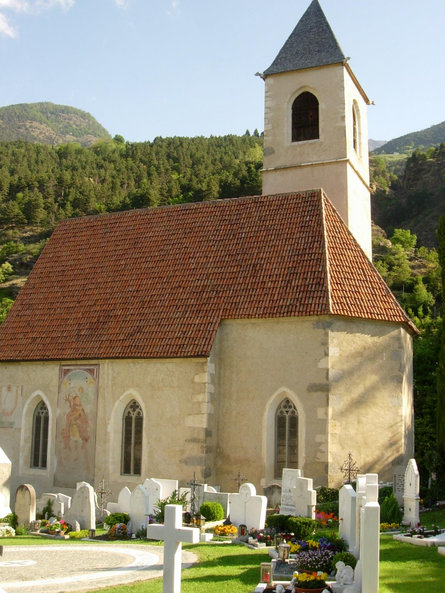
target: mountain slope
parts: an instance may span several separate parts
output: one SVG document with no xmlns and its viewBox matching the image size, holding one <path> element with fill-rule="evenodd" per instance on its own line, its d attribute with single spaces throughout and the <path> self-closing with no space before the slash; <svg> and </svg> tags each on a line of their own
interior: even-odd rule
<svg viewBox="0 0 445 593">
<path fill-rule="evenodd" d="M 59 105 L 47 102 L 38 102 L 13 105 L 0 108 L 0 141 L 24 140 L 29 142 L 55 145 L 76 142 L 84 146 L 89 146 L 99 139 L 109 139 L 110 135 L 89 113 L 69 106 Z"/>
<path fill-rule="evenodd" d="M 417 148 L 425 149 L 431 146 L 438 145 L 445 142 L 445 120 L 444 122 L 434 125 L 426 129 L 404 135 L 389 141 L 374 150 L 374 154 L 386 154 L 410 152 Z"/>
</svg>

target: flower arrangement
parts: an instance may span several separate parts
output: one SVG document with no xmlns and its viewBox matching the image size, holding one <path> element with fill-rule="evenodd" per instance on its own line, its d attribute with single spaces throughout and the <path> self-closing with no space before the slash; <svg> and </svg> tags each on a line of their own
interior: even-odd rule
<svg viewBox="0 0 445 593">
<path fill-rule="evenodd" d="M 380 531 L 390 531 L 394 530 L 399 529 L 400 525 L 399 523 L 389 523 L 385 522 L 380 524 Z"/>
<path fill-rule="evenodd" d="M 219 525 L 215 526 L 214 531 L 215 535 L 222 536 L 236 536 L 237 534 L 237 528 L 233 525 Z"/>
<path fill-rule="evenodd" d="M 269 530 L 258 531 L 252 528 L 249 532 L 249 536 L 255 539 L 260 543 L 263 543 L 267 545 L 265 546 L 272 546 L 274 542 L 274 539 L 273 534 L 270 533 Z"/>
<path fill-rule="evenodd" d="M 0 527 L 0 537 L 11 537 L 16 535 L 14 528 L 8 525 L 3 525 L 1 526 Z"/>
<path fill-rule="evenodd" d="M 59 520 L 61 521 L 54 521 L 53 523 L 49 523 L 47 526 L 49 533 L 52 534 L 56 532 L 65 533 L 68 529 L 68 524 L 63 520 Z"/>
<path fill-rule="evenodd" d="M 326 572 L 319 571 L 315 572 L 305 573 L 294 572 L 293 577 L 291 584 L 299 588 L 308 589 L 320 589 L 326 587 L 326 580 L 328 576 Z"/>
<path fill-rule="evenodd" d="M 124 538 L 128 536 L 127 525 L 124 523 L 118 523 L 113 525 L 112 525 L 108 533 L 108 535 L 109 539 Z"/>
<path fill-rule="evenodd" d="M 334 512 L 328 513 L 322 510 L 317 510 L 316 508 L 315 513 L 315 519 L 321 523 L 321 525 L 326 526 L 333 526 L 338 523 L 338 518 L 335 514 Z"/>
<path fill-rule="evenodd" d="M 331 549 L 318 547 L 320 548 L 304 550 L 297 554 L 296 559 L 297 570 L 303 570 L 329 572 L 331 568 L 332 562 L 335 552 Z"/>
</svg>

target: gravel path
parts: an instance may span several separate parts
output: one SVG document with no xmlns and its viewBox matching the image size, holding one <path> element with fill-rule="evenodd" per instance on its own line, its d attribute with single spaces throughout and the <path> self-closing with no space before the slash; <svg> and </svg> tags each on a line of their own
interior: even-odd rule
<svg viewBox="0 0 445 593">
<path fill-rule="evenodd" d="M 102 587 L 149 579 L 162 576 L 163 548 L 159 546 L 120 544 L 93 544 L 85 545 L 73 544 L 42 546 L 5 546 L 0 561 L 0 593 L 58 593 L 91 591 Z M 183 567 L 196 561 L 196 556 L 190 552 L 183 551 Z"/>
</svg>

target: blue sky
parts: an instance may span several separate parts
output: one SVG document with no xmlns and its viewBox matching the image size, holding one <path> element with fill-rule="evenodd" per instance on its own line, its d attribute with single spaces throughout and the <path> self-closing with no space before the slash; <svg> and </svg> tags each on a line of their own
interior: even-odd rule
<svg viewBox="0 0 445 593">
<path fill-rule="evenodd" d="M 0 37 L 1 105 L 41 101 L 70 105 L 88 111 L 113 135 L 120 134 L 130 141 L 152 140 L 155 136 L 243 134 L 246 129 L 263 129 L 264 82 L 253 74 L 268 67 L 309 4 L 308 0 L 0 0 Z M 386 140 L 445 121 L 445 78 L 444 74 L 445 38 L 445 3 L 437 0 L 321 0 L 321 5 L 354 72 L 368 95 L 376 104 L 368 109 L 369 135 L 372 139 Z"/>
</svg>

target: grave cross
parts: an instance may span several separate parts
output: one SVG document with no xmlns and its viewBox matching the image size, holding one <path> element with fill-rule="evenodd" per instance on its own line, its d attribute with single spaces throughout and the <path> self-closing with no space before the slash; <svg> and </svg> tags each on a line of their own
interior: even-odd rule
<svg viewBox="0 0 445 593">
<path fill-rule="evenodd" d="M 194 518 L 196 514 L 196 487 L 201 485 L 200 483 L 196 481 L 196 476 L 194 471 L 193 480 L 188 484 L 191 488 L 190 495 L 190 510 L 192 518 Z"/>
<path fill-rule="evenodd" d="M 360 470 L 352 456 L 351 452 L 349 452 L 348 457 L 345 461 L 343 465 L 340 469 L 343 473 L 347 484 L 351 484 L 353 480 L 357 478 L 357 476 L 360 472 Z"/>
<path fill-rule="evenodd" d="M 237 482 L 238 486 L 238 490 L 243 482 L 247 481 L 247 478 L 243 477 L 240 471 L 238 471 L 238 473 L 236 477 L 232 479 Z"/>
<path fill-rule="evenodd" d="M 105 487 L 105 481 L 104 476 L 101 481 L 95 490 L 96 494 L 99 499 L 99 508 L 101 512 L 103 519 L 105 514 L 104 512 L 105 506 L 108 501 L 108 499 L 112 492 Z"/>
<path fill-rule="evenodd" d="M 165 520 L 164 525 L 159 525 L 153 524 L 148 526 L 147 531 L 147 538 L 164 540 L 163 586 L 163 593 L 180 593 L 181 585 L 181 558 L 182 542 L 193 543 L 198 543 L 200 537 L 198 528 L 182 527 L 182 505 L 165 505 Z"/>
</svg>

